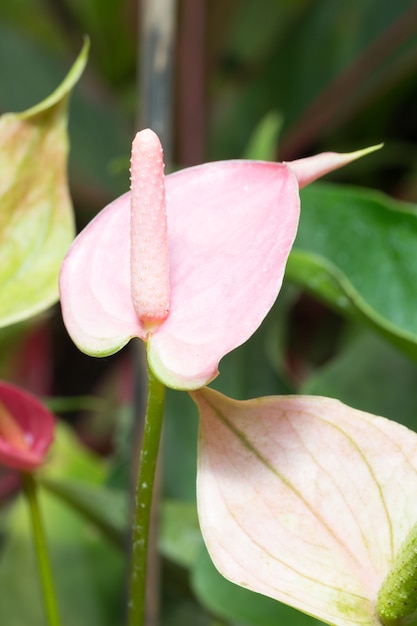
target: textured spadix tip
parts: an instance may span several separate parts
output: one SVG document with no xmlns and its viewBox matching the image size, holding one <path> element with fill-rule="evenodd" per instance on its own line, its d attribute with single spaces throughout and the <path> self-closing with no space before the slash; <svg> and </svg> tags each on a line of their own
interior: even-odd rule
<svg viewBox="0 0 417 626">
<path fill-rule="evenodd" d="M 131 168 L 131 253 L 130 257 L 131 273 L 131 295 L 134 308 L 145 329 L 151 332 L 167 317 L 169 309 L 169 263 L 163 153 L 158 136 L 150 129 L 146 129 L 136 134 L 132 145 Z"/>
<path fill-rule="evenodd" d="M 133 176 L 141 173 L 136 170 L 141 170 L 146 164 L 147 160 L 152 159 L 161 160 L 163 165 L 163 150 L 159 139 L 156 133 L 149 128 L 137 132 L 132 142 L 131 161 L 131 167 L 130 169 L 132 177 Z"/>
<path fill-rule="evenodd" d="M 354 161 L 382 148 L 383 143 L 348 153 L 325 152 L 311 157 L 302 158 L 298 160 L 286 163 L 294 173 L 298 181 L 300 189 L 304 187 L 321 177 Z"/>
</svg>

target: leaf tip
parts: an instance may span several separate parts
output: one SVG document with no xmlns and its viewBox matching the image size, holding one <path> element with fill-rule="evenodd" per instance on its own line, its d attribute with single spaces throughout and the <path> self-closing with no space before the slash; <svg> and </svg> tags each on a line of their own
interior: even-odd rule
<svg viewBox="0 0 417 626">
<path fill-rule="evenodd" d="M 293 171 L 297 179 L 300 189 L 308 185 L 324 175 L 349 164 L 354 161 L 375 151 L 382 148 L 383 144 L 381 143 L 376 145 L 362 149 L 347 153 L 324 152 L 314 156 L 299 159 L 285 164 Z"/>
</svg>

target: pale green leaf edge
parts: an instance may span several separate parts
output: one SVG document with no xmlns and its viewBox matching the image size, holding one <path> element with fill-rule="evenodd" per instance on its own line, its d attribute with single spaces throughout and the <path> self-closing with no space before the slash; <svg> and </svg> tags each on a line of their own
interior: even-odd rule
<svg viewBox="0 0 417 626">
<path fill-rule="evenodd" d="M 77 58 L 62 83 L 46 98 L 41 102 L 30 108 L 20 113 L 14 114 L 18 119 L 26 119 L 39 114 L 53 107 L 61 101 L 65 99 L 78 81 L 84 71 L 88 58 L 90 43 L 88 36 L 85 36 L 82 48 Z"/>
</svg>

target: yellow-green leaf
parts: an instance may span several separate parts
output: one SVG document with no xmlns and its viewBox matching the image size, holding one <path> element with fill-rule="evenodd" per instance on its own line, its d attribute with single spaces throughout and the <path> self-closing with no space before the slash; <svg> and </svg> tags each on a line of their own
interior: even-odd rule
<svg viewBox="0 0 417 626">
<path fill-rule="evenodd" d="M 68 139 L 67 134 L 68 101 L 70 93 L 85 67 L 89 44 L 87 39 L 79 56 L 65 79 L 57 89 L 41 103 L 22 113 L 9 113 L 0 117 L 0 328 L 27 318 L 52 305 L 58 298 L 57 278 L 61 262 L 71 242 L 74 232 L 73 215 L 67 180 Z"/>
</svg>

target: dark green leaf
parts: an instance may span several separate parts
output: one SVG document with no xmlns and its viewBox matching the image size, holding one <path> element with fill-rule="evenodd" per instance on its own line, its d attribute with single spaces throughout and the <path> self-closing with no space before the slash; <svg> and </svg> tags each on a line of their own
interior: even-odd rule
<svg viewBox="0 0 417 626">
<path fill-rule="evenodd" d="M 299 231 L 287 268 L 287 277 L 322 299 L 341 312 L 365 321 L 408 353 L 417 359 L 417 317 L 414 312 L 417 299 L 417 214 L 414 206 L 398 202 L 376 192 L 340 186 L 317 184 L 302 190 L 302 210 Z"/>
<path fill-rule="evenodd" d="M 375 334 L 361 332 L 355 337 L 351 338 L 344 349 L 329 363 L 314 373 L 301 389 L 300 393 L 334 397 L 351 406 L 371 413 L 387 417 L 403 424 L 417 431 L 417 399 L 415 393 L 417 381 L 417 365 Z"/>
<path fill-rule="evenodd" d="M 194 503 L 175 500 L 167 500 L 162 503 L 160 517 L 160 535 L 159 544 L 162 555 L 179 565 L 186 567 L 191 567 L 195 560 L 202 543 L 202 539 L 199 526 L 196 507 Z"/>
</svg>

